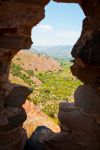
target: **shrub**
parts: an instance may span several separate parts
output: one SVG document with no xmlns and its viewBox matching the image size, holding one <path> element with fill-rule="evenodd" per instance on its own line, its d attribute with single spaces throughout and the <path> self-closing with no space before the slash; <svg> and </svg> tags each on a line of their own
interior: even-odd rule
<svg viewBox="0 0 100 150">
<path fill-rule="evenodd" d="M 34 76 L 34 74 L 33 70 L 26 70 L 27 74 L 30 76 Z"/>
<path fill-rule="evenodd" d="M 32 80 L 31 81 L 30 76 L 28 76 L 20 71 L 23 70 L 24 71 L 22 67 L 21 66 L 14 63 L 12 63 L 11 70 L 11 72 L 13 75 L 14 76 L 21 78 L 24 82 L 31 86 L 32 85 L 34 84 Z M 32 75 L 32 71 L 28 71 L 31 73 Z"/>
<path fill-rule="evenodd" d="M 11 68 L 11 73 L 15 76 L 19 76 L 20 72 L 22 69 L 22 67 L 18 64 L 12 63 Z"/>
</svg>

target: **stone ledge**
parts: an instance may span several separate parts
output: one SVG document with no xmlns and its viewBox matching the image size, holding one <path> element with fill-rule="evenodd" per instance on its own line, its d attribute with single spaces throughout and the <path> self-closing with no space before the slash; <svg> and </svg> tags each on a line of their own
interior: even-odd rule
<svg viewBox="0 0 100 150">
<path fill-rule="evenodd" d="M 82 1 L 80 0 L 53 0 L 57 2 L 61 2 L 64 3 L 62 2 L 69 3 L 80 3 Z"/>
<path fill-rule="evenodd" d="M 8 94 L 5 100 L 5 105 L 8 106 L 18 106 L 18 107 L 24 104 L 26 100 L 27 97 L 32 93 L 32 89 L 25 87 L 25 86 L 13 84 L 13 86 L 14 86 L 12 90 L 9 94 L 9 96 Z"/>
<path fill-rule="evenodd" d="M 17 50 L 24 49 L 29 49 L 32 43 L 31 37 L 25 36 L 10 36 L 6 35 L 8 36 L 0 36 L 0 48 L 9 49 L 13 49 Z"/>
<path fill-rule="evenodd" d="M 75 143 L 73 140 L 68 137 L 67 133 L 62 132 L 57 134 L 53 136 L 49 137 L 51 138 L 46 138 L 48 139 L 44 141 L 44 143 L 46 150 L 56 150 L 54 149 L 61 150 L 66 150 L 64 149 L 73 150 L 86 150 L 84 146 L 81 144 Z"/>
<path fill-rule="evenodd" d="M 70 130 L 76 131 L 78 133 L 92 134 L 94 131 L 96 127 L 96 125 L 95 121 L 93 117 L 88 117 L 84 115 L 78 110 L 73 110 L 69 112 L 60 110 L 58 114 L 58 117 L 61 123 L 65 125 L 64 126 Z M 63 129 L 63 126 L 62 127 Z"/>
<path fill-rule="evenodd" d="M 7 118 L 7 116 L 5 119 L 8 121 L 4 123 L 6 124 L 4 124 L 0 125 L 0 132 L 4 132 L 12 130 L 21 126 L 22 126 L 23 122 L 25 121 L 27 117 L 26 113 L 24 109 L 20 109 L 22 110 L 19 112 L 20 113 L 13 116 Z M 2 120 L 3 118 L 2 118 L 1 121 L 4 121 Z"/>
<path fill-rule="evenodd" d="M 80 107 L 83 111 L 84 112 L 94 116 L 97 115 L 99 115 L 100 117 L 100 97 L 97 93 L 96 91 L 96 87 L 91 85 L 82 85 L 80 86 L 76 89 L 76 90 L 74 94 L 75 104 Z"/>
<path fill-rule="evenodd" d="M 29 3 L 28 4 L 30 3 L 40 5 L 45 5 L 51 0 L 9 0 L 9 2 L 23 3 L 25 4 Z M 5 2 L 7 1 L 8 3 L 8 0 L 1 0 L 2 3 L 2 1 Z"/>
</svg>

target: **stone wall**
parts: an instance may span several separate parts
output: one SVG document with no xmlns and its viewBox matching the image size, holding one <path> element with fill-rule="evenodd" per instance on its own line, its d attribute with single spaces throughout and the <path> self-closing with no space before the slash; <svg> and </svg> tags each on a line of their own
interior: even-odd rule
<svg viewBox="0 0 100 150">
<path fill-rule="evenodd" d="M 83 27 L 81 35 L 77 42 L 74 46 L 72 50 L 72 56 L 75 58 L 73 62 L 74 62 L 73 66 L 71 68 L 72 74 L 82 81 L 83 85 L 79 86 L 76 90 L 74 96 L 74 103 L 61 103 L 59 109 L 58 118 L 59 116 L 61 130 L 60 134 L 57 134 L 45 140 L 45 144 L 47 149 L 50 149 L 55 150 L 53 149 L 64 150 L 66 149 L 71 150 L 84 150 L 100 150 L 100 20 L 100 2 L 96 0 L 83 0 L 79 2 L 80 5 L 83 10 L 86 17 L 83 21 Z M 67 2 L 67 0 L 62 0 L 63 2 Z M 74 2 L 74 0 L 73 1 L 70 2 Z"/>
<path fill-rule="evenodd" d="M 36 25 L 40 20 L 44 18 L 44 7 L 48 2 L 48 0 L 40 1 L 42 0 L 30 0 L 26 1 L 22 0 L 0 0 L 0 150 L 22 150 L 26 142 L 27 136 L 26 132 L 22 129 L 23 122 L 25 121 L 27 116 L 26 115 L 25 111 L 22 106 L 22 104 L 26 102 L 25 101 L 28 95 L 32 92 L 31 89 L 29 89 L 23 86 L 12 84 L 8 81 L 9 72 L 11 61 L 14 56 L 18 51 L 22 49 L 29 49 L 32 43 L 31 38 L 31 31 L 32 27 Z"/>
<path fill-rule="evenodd" d="M 84 83 L 82 86 L 78 87 L 74 95 L 75 99 L 75 103 L 64 103 L 60 104 L 60 109 L 58 114 L 60 122 L 61 132 L 45 140 L 45 146 L 47 150 L 52 149 L 64 150 L 66 149 L 73 150 L 77 149 L 82 150 L 100 150 L 100 49 L 99 51 L 100 46 L 99 42 L 100 36 L 100 2 L 97 0 L 55 0 L 56 2 L 75 3 L 79 3 L 79 4 L 83 10 L 86 17 L 83 22 L 83 27 L 81 35 L 77 42 L 73 48 L 72 52 L 72 56 L 75 58 L 73 66 L 71 68 L 73 75 L 80 79 Z M 22 129 L 22 125 L 26 118 L 26 114 L 22 106 L 25 101 L 26 97 L 31 93 L 31 90 L 25 87 L 18 85 L 11 84 L 8 79 L 11 60 L 17 52 L 21 49 L 31 48 L 30 47 L 32 43 L 31 38 L 31 31 L 32 27 L 36 25 L 39 21 L 43 19 L 45 11 L 44 9 L 45 5 L 50 1 L 48 0 L 27 0 L 29 1 L 21 0 L 0 0 L 0 90 L 0 128 L 0 150 L 19 150 L 23 149 L 26 141 L 27 135 Z"/>
</svg>

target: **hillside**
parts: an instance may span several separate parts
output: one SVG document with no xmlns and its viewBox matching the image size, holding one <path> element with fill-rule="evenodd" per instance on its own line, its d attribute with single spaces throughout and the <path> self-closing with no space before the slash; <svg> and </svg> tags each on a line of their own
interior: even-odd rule
<svg viewBox="0 0 100 150">
<path fill-rule="evenodd" d="M 37 46 L 33 45 L 31 49 L 31 51 L 35 52 L 36 53 L 45 54 L 50 57 L 56 58 L 56 59 L 71 60 L 72 58 L 71 54 L 72 46 L 67 45 L 63 46 L 62 45 L 54 46 Z"/>
<path fill-rule="evenodd" d="M 32 102 L 26 101 L 26 103 L 22 106 L 24 107 L 27 114 L 27 119 L 24 123 L 24 124 L 23 126 L 26 130 L 29 137 L 38 126 L 43 126 L 43 125 L 49 128 L 53 131 L 55 132 L 59 132 L 60 130 L 59 126 L 55 123 L 52 121 L 52 119 L 42 112 L 38 106 L 35 106 Z"/>
<path fill-rule="evenodd" d="M 32 52 L 22 51 L 21 51 L 14 57 L 12 62 L 11 69 L 10 77 L 11 82 L 24 85 L 29 87 L 33 89 L 33 90 L 32 94 L 28 97 L 28 100 L 32 102 L 37 106 L 47 115 L 51 117 L 56 121 L 57 121 L 57 115 L 59 107 L 59 103 L 63 101 L 73 101 L 73 96 L 74 91 L 76 88 L 80 83 L 75 77 L 73 77 L 70 71 L 70 67 L 71 63 L 67 61 L 63 60 L 59 61 L 59 63 L 55 60 L 44 55 L 33 54 Z"/>
<path fill-rule="evenodd" d="M 35 90 L 35 88 L 38 89 L 42 86 L 42 81 L 35 75 L 39 73 L 40 72 L 46 72 L 50 71 L 57 72 L 61 69 L 60 66 L 60 64 L 53 59 L 45 56 L 43 55 L 40 56 L 36 54 L 31 53 L 27 51 L 20 51 L 13 59 L 12 61 L 11 70 L 9 78 L 13 84 L 14 83 L 15 83 L 23 85 L 34 89 L 32 94 L 29 96 L 32 97 L 34 92 L 35 92 L 36 95 L 37 93 Z M 24 124 L 23 126 L 27 132 L 27 133 L 29 137 L 38 126 L 44 125 L 50 128 L 52 131 L 57 132 L 60 130 L 57 124 L 48 116 L 41 110 L 39 106 L 37 106 L 32 102 L 30 102 L 34 99 L 28 98 L 28 99 L 24 105 L 22 106 L 25 108 L 27 115 L 27 119 Z M 28 100 L 30 99 L 30 101 Z"/>
<path fill-rule="evenodd" d="M 26 70 L 30 70 L 42 72 L 40 71 L 58 71 L 60 68 L 60 64 L 58 62 L 51 58 L 44 55 L 41 55 L 35 54 L 29 51 L 25 51 L 23 50 L 18 53 L 17 54 L 13 59 L 13 62 L 17 64 L 21 64 L 19 65 Z"/>
<path fill-rule="evenodd" d="M 47 71 L 58 72 L 60 70 L 61 70 L 60 64 L 55 60 L 52 58 L 48 57 L 44 55 L 41 55 L 35 54 L 29 51 L 25 51 L 23 50 L 21 51 L 13 58 L 12 63 L 10 77 L 9 77 L 11 81 L 16 83 L 21 84 L 25 86 L 30 86 L 34 87 L 35 84 L 35 86 L 39 86 L 41 85 L 41 81 L 36 77 L 36 73 L 37 74 L 40 72 L 49 72 Z"/>
</svg>

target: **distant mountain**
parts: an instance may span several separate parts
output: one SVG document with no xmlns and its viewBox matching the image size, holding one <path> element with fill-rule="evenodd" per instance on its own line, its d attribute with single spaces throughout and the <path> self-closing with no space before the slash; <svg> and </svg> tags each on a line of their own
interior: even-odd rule
<svg viewBox="0 0 100 150">
<path fill-rule="evenodd" d="M 57 59 L 61 59 L 68 60 L 72 59 L 71 52 L 72 48 L 73 47 L 68 45 L 62 46 L 61 45 L 55 46 L 37 46 L 33 45 L 31 49 L 31 51 L 33 51 L 35 53 L 40 54 L 44 54 L 49 56 L 50 57 L 56 58 Z"/>
</svg>

